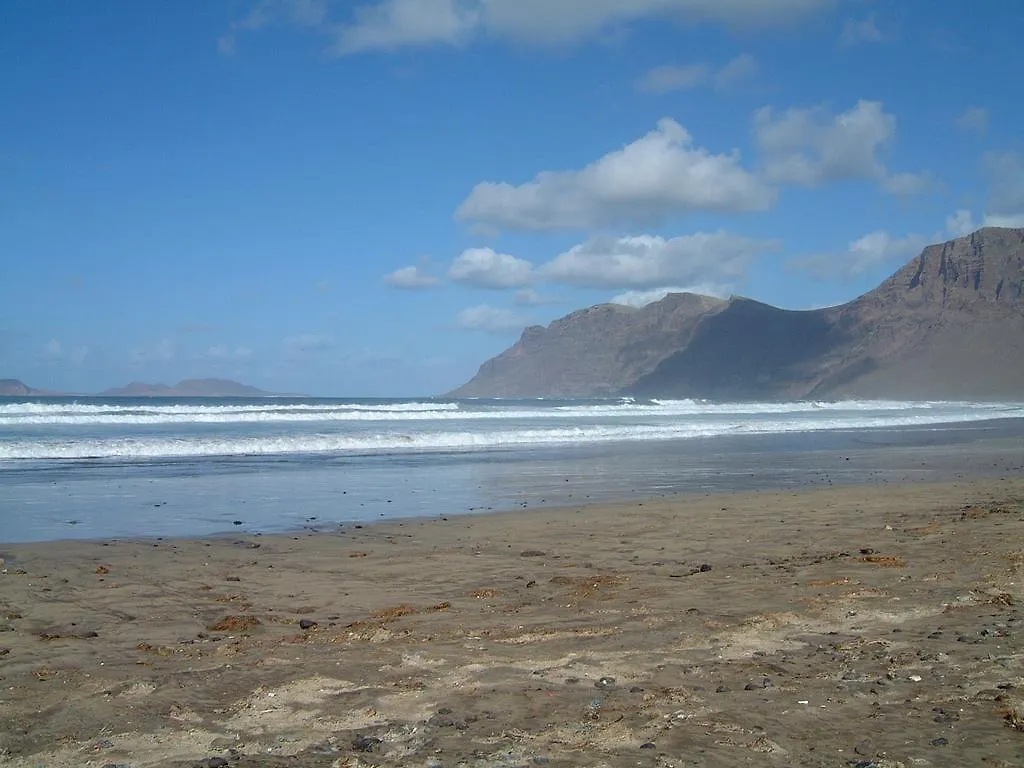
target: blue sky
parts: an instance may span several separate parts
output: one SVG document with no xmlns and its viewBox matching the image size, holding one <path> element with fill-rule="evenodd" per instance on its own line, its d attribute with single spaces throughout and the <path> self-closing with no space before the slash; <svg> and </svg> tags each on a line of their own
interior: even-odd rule
<svg viewBox="0 0 1024 768">
<path fill-rule="evenodd" d="M 131 381 L 170 382 L 187 377 L 220 375 L 275 390 L 342 395 L 429 395 L 457 386 L 530 324 L 545 323 L 583 306 L 611 300 L 640 304 L 673 288 L 742 295 L 794 309 L 843 302 L 871 288 L 924 246 L 987 225 L 1024 226 L 1023 6 L 1012 2 L 803 0 L 231 0 L 205 3 L 121 0 L 70 3 L 7 0 L 0 9 L 0 373 L 40 387 L 87 392 Z"/>
</svg>

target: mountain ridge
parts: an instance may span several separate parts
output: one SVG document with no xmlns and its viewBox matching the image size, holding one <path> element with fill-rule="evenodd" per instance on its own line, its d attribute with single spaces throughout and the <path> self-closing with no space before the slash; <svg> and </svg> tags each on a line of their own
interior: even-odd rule
<svg viewBox="0 0 1024 768">
<path fill-rule="evenodd" d="M 919 399 L 1024 397 L 1024 229 L 984 228 L 970 235 L 930 246 L 871 291 L 845 304 L 816 310 L 786 310 L 740 296 L 725 300 L 676 293 L 640 309 L 601 305 L 574 312 L 548 325 L 529 327 L 512 347 L 484 363 L 475 377 L 452 392 L 451 396 L 500 397 L 631 395 L 720 399 L 791 399 L 845 397 L 899 397 Z"/>
</svg>

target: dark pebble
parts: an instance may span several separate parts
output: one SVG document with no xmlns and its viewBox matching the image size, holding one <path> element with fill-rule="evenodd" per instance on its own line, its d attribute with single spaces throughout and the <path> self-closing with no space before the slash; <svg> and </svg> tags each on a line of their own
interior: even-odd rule
<svg viewBox="0 0 1024 768">
<path fill-rule="evenodd" d="M 240 577 L 234 576 L 230 576 L 226 577 L 226 582 L 239 582 L 241 581 Z"/>
<path fill-rule="evenodd" d="M 542 557 L 546 556 L 546 552 L 538 550 L 525 550 L 520 553 L 520 557 Z"/>
<path fill-rule="evenodd" d="M 930 741 L 930 745 L 938 747 L 941 746 L 946 746 L 949 744 L 948 739 L 943 737 L 939 737 Z"/>
<path fill-rule="evenodd" d="M 533 763 L 536 765 L 547 765 L 551 761 L 546 757 L 541 756 L 537 756 L 533 758 Z"/>
<path fill-rule="evenodd" d="M 108 749 L 113 747 L 114 745 L 112 741 L 108 739 L 104 739 L 99 741 L 94 744 L 94 748 L 103 749 Z"/>
<path fill-rule="evenodd" d="M 381 739 L 375 737 L 357 736 L 352 740 L 352 745 L 355 750 L 363 752 L 371 752 L 376 747 L 382 743 Z"/>
<path fill-rule="evenodd" d="M 723 684 L 719 684 L 716 688 L 715 692 L 718 693 L 724 693 L 729 691 L 727 690 L 729 690 L 727 686 Z"/>
<path fill-rule="evenodd" d="M 870 739 L 864 739 L 857 743 L 854 748 L 854 752 L 859 755 L 864 756 L 870 755 L 874 753 L 873 745 Z"/>
<path fill-rule="evenodd" d="M 234 520 L 232 524 L 236 526 L 241 526 L 244 522 L 240 520 Z M 227 764 L 225 760 L 225 765 Z M 220 759 L 222 758 L 218 758 L 216 759 Z"/>
<path fill-rule="evenodd" d="M 315 621 L 310 619 L 302 619 L 299 623 L 299 627 L 303 630 L 308 630 L 314 628 L 319 624 Z"/>
<path fill-rule="evenodd" d="M 219 757 L 210 757 L 195 763 L 195 768 L 226 768 L 229 764 L 225 758 Z"/>
<path fill-rule="evenodd" d="M 600 689 L 608 689 L 614 687 L 616 683 L 616 679 L 614 677 L 610 677 L 606 676 L 601 678 L 595 682 L 594 687 Z"/>
<path fill-rule="evenodd" d="M 635 694 L 644 692 L 643 688 L 639 686 L 634 686 L 632 687 L 631 687 L 629 692 Z"/>
<path fill-rule="evenodd" d="M 575 677 L 568 677 L 565 679 L 565 683 L 570 684 L 575 684 L 580 682 L 579 678 Z"/>
<path fill-rule="evenodd" d="M 656 744 L 652 742 L 647 742 L 645 743 L 640 745 L 640 749 L 656 749 Z"/>
</svg>

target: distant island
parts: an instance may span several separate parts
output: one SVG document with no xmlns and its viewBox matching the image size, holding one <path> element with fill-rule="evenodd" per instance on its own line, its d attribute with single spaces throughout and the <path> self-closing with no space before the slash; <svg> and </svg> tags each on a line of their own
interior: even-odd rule
<svg viewBox="0 0 1024 768">
<path fill-rule="evenodd" d="M 5 396 L 44 396 L 52 393 L 31 387 L 16 379 L 0 379 L 0 397 Z"/>
<path fill-rule="evenodd" d="M 521 397 L 634 396 L 660 398 L 706 398 L 726 401 L 866 398 L 933 399 L 1024 399 L 1024 229 L 984 228 L 968 236 L 930 246 L 875 289 L 844 305 L 805 311 L 785 310 L 739 296 L 727 300 L 686 293 L 671 294 L 640 309 L 609 303 L 576 311 L 546 326 L 528 327 L 514 346 L 483 364 L 474 378 L 449 394 L 455 397 Z"/>
<path fill-rule="evenodd" d="M 303 395 L 276 393 L 267 391 L 231 380 L 211 378 L 204 379 L 185 379 L 172 386 L 139 382 L 133 382 L 123 387 L 112 388 L 96 393 L 100 397 L 252 397 L 285 396 L 299 397 Z M 0 397 L 51 396 L 68 394 L 34 388 L 17 379 L 0 379 Z"/>
<path fill-rule="evenodd" d="M 230 380 L 211 378 L 204 379 L 185 379 L 172 386 L 139 382 L 132 382 L 123 387 L 113 388 L 102 391 L 97 395 L 104 397 L 256 397 L 274 396 L 278 394 Z"/>
</svg>

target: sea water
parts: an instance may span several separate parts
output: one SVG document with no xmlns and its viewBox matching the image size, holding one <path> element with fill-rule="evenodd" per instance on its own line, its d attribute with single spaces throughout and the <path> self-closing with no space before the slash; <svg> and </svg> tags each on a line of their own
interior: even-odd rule
<svg viewBox="0 0 1024 768">
<path fill-rule="evenodd" d="M 82 537 L 202 535 L 230 530 L 275 531 L 385 518 L 425 516 L 546 504 L 574 504 L 678 492 L 799 485 L 857 472 L 860 479 L 913 476 L 915 459 L 927 445 L 933 468 L 941 464 L 942 447 L 987 437 L 1016 441 L 1024 427 L 1024 403 L 860 401 L 769 403 L 718 403 L 689 400 L 579 399 L 498 400 L 295 398 L 77 398 L 13 398 L 0 401 L 0 542 Z M 897 446 L 885 459 L 867 449 Z M 957 451 L 947 451 L 950 472 L 955 468 Z"/>
</svg>

